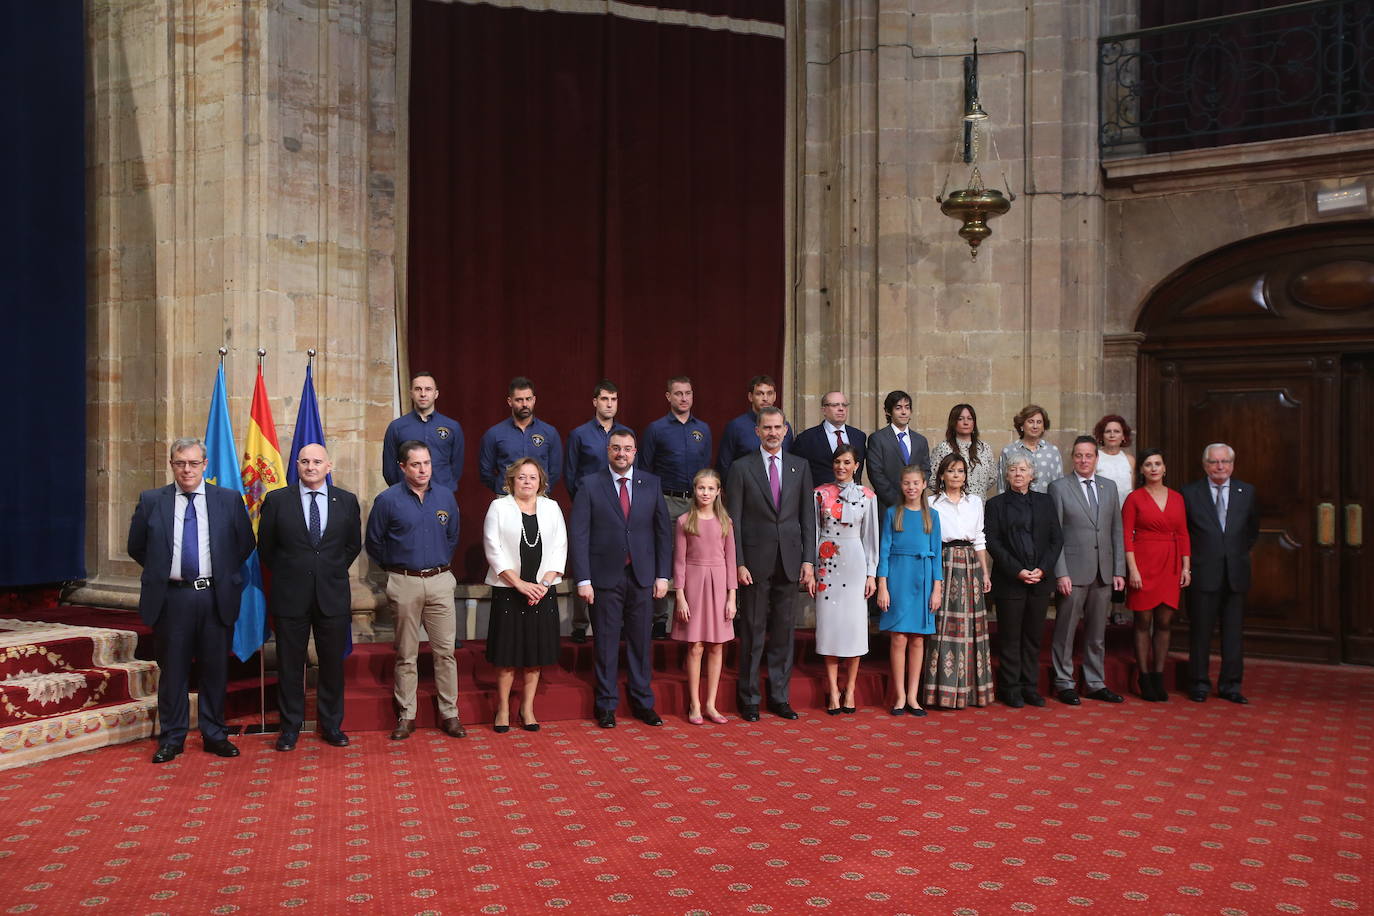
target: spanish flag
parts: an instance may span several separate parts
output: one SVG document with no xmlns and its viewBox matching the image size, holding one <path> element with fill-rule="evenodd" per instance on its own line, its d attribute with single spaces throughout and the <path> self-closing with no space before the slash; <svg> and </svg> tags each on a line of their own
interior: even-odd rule
<svg viewBox="0 0 1374 916">
<path fill-rule="evenodd" d="M 259 365 L 250 412 L 250 419 L 240 473 L 245 503 L 256 535 L 263 500 L 268 492 L 285 486 L 286 479 L 262 372 Z M 267 633 L 266 603 L 260 566 L 254 562 L 244 589 L 243 600 L 233 636 L 233 652 L 240 660 L 247 661 L 265 642 Z"/>
</svg>

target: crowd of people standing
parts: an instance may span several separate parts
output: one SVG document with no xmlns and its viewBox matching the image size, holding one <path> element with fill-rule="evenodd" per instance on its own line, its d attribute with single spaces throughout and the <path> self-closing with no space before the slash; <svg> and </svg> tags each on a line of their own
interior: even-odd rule
<svg viewBox="0 0 1374 916">
<path fill-rule="evenodd" d="M 1235 451 L 1221 442 L 1206 447 L 1203 478 L 1178 491 L 1166 487 L 1164 456 L 1154 449 L 1132 459 L 1130 425 L 1111 414 L 1073 442 L 1067 474 L 1044 408 L 1030 403 L 1011 419 L 1017 436 L 995 458 L 970 403 L 953 405 L 943 439 L 933 446 L 911 426 L 912 398 L 902 390 L 885 396 L 886 424 L 869 435 L 848 424 L 849 399 L 839 390 L 822 395 L 822 421 L 796 435 L 776 403 L 777 385 L 762 374 L 748 382 L 748 411 L 730 421 L 715 453 L 710 426 L 694 415 L 692 379 L 677 375 L 666 383 L 667 413 L 638 434 L 618 421 L 619 390 L 605 379 L 593 387 L 592 418 L 563 437 L 535 414 L 535 383 L 521 376 L 508 384 L 509 418 L 485 431 L 479 449 L 479 479 L 495 494 L 482 525 L 491 601 L 485 652 L 498 674 L 494 730 L 509 731 L 517 672 L 519 727 L 539 730 L 535 701 L 541 669 L 558 660 L 561 630 L 555 589 L 566 578 L 573 584 L 572 640 L 595 642 L 595 719 L 605 729 L 616 725 L 622 640 L 631 715 L 646 724 L 661 725 L 651 683 L 653 638 L 685 641 L 690 723 L 724 722 L 718 703 L 725 644 L 738 639 L 738 715 L 755 722 L 762 708 L 790 720 L 796 596 L 804 590 L 815 599 L 816 651 L 825 663 L 827 713 L 855 712 L 857 673 L 873 628 L 888 635 L 892 716 L 925 716 L 927 708 L 1045 705 L 1039 686 L 1041 641 L 1050 602 L 1058 597 L 1052 656 L 1054 695 L 1062 703 L 1124 702 L 1103 680 L 1104 633 L 1114 599 L 1132 612 L 1141 698 L 1167 700 L 1162 676 L 1173 614 L 1187 588 L 1192 626 L 1190 699 L 1208 699 L 1210 634 L 1219 620 L 1223 634 L 1218 695 L 1241 704 L 1241 613 L 1258 526 L 1252 488 L 1231 478 Z M 304 646 L 313 628 L 318 647 L 339 648 L 348 616 L 347 569 L 362 548 L 384 571 L 395 618 L 397 741 L 414 733 L 419 629 L 429 635 L 442 730 L 457 738 L 467 734 L 457 708 L 454 552 L 465 441 L 459 422 L 438 412 L 435 375 L 419 370 L 411 380 L 411 410 L 391 423 L 383 440 L 383 474 L 389 486 L 376 497 L 362 537 L 356 497 L 326 481 L 332 466 L 322 445 L 301 451 L 298 486 L 268 500 L 257 535 L 263 563 L 286 588 L 274 588 L 269 603 L 283 647 L 280 751 L 293 750 L 302 725 Z M 237 566 L 252 544 L 220 490 L 203 480 L 204 445 L 186 438 L 172 443 L 173 485 L 144 493 L 130 525 L 129 552 L 145 569 L 141 610 L 158 635 L 164 727 L 155 763 L 179 754 L 186 730 L 186 672 L 193 657 L 202 665 L 200 724 L 208 750 L 232 757 L 212 663 L 237 611 Z M 320 729 L 327 742 L 343 746 L 341 665 L 320 663 Z M 561 478 L 572 501 L 569 518 L 549 495 Z M 994 681 L 989 609 L 996 609 L 998 667 Z M 1072 650 L 1082 622 L 1082 693 Z"/>
</svg>

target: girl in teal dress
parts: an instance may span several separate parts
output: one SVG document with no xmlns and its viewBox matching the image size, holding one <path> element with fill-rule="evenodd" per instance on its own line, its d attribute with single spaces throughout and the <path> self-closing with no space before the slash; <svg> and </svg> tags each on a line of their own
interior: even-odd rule
<svg viewBox="0 0 1374 916">
<path fill-rule="evenodd" d="M 877 576 L 877 604 L 883 612 L 879 620 L 879 628 L 890 633 L 890 662 L 892 667 L 895 697 L 890 714 L 923 716 L 927 713 L 919 704 L 919 685 L 924 654 L 924 636 L 934 632 L 935 612 L 941 605 L 942 589 L 941 537 L 938 514 L 931 510 L 925 497 L 926 471 L 917 465 L 903 469 L 901 481 L 903 504 L 889 508 L 884 516 Z"/>
</svg>

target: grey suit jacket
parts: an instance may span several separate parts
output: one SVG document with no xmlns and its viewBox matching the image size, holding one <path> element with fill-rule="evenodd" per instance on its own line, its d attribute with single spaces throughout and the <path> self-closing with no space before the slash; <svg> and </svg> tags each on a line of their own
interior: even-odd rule
<svg viewBox="0 0 1374 916">
<path fill-rule="evenodd" d="M 1114 482 L 1100 475 L 1093 475 L 1098 501 L 1097 513 L 1091 511 L 1085 488 L 1076 472 L 1049 484 L 1049 494 L 1053 500 L 1063 534 L 1064 546 L 1054 570 L 1056 578 L 1069 576 L 1075 586 L 1091 585 L 1099 575 L 1103 582 L 1110 584 L 1113 577 L 1127 574 L 1118 491 Z"/>
<path fill-rule="evenodd" d="M 788 579 L 798 581 L 802 562 L 816 564 L 816 522 L 811 471 L 807 459 L 784 453 L 780 457 L 780 507 L 775 507 L 761 452 L 757 450 L 736 460 L 731 466 L 725 492 L 726 507 L 736 528 L 735 536 L 737 563 L 746 567 L 757 582 L 764 582 L 771 575 L 780 554 Z"/>
<path fill-rule="evenodd" d="M 883 508 L 902 503 L 901 472 L 906 465 L 915 465 L 928 470 L 930 463 L 929 442 L 923 435 L 908 427 L 908 441 L 911 457 L 909 462 L 903 461 L 900 445 L 891 425 L 887 424 L 866 438 L 866 453 L 865 462 L 869 477 L 869 481 Z"/>
</svg>

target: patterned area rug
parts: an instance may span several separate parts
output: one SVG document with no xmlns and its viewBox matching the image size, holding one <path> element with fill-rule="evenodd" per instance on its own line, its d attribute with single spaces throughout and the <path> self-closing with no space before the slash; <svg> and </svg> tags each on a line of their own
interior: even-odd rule
<svg viewBox="0 0 1374 916">
<path fill-rule="evenodd" d="M 156 709 L 157 665 L 134 658 L 138 634 L 121 630 L 5 619 L 0 620 L 0 769 L 22 765 L 36 760 L 151 735 Z"/>
<path fill-rule="evenodd" d="M 1247 668 L 1248 707 L 1219 701 L 1064 705 L 1013 710 L 1001 705 L 912 719 L 865 707 L 856 714 L 695 727 L 673 717 L 660 729 L 625 719 L 612 731 L 578 720 L 498 735 L 479 725 L 461 742 L 424 729 L 404 743 L 361 732 L 347 750 L 328 747 L 311 735 L 290 754 L 273 752 L 271 736 L 238 738 L 244 756 L 229 761 L 203 753 L 194 737 L 173 764 L 151 766 L 152 743 L 103 749 L 0 775 L 0 872 L 5 878 L 4 912 L 268 912 L 285 907 L 332 913 L 892 913 L 1295 914 L 1369 912 L 1374 906 L 1369 794 L 1374 735 L 1374 671 L 1255 662 Z"/>
</svg>

